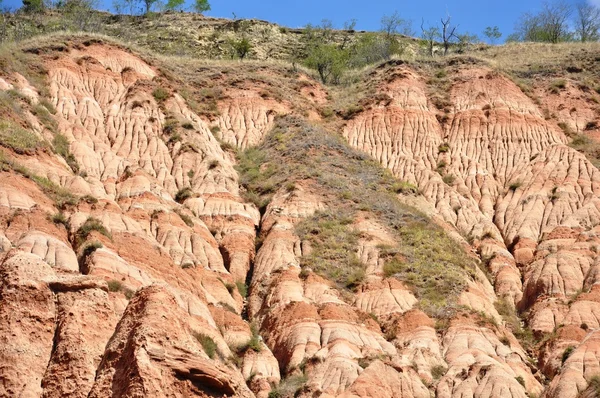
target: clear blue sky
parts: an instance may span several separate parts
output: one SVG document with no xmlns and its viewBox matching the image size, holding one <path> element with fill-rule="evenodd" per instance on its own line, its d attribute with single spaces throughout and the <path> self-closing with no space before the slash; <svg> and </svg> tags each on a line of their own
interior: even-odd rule
<svg viewBox="0 0 600 398">
<path fill-rule="evenodd" d="M 290 27 L 304 27 L 307 23 L 318 24 L 323 19 L 330 19 L 336 27 L 342 27 L 344 22 L 353 18 L 357 20 L 356 30 L 378 30 L 382 16 L 392 14 L 396 9 L 404 19 L 413 19 L 413 30 L 418 31 L 422 17 L 433 24 L 448 12 L 458 26 L 461 33 L 467 32 L 481 36 L 484 27 L 498 25 L 503 35 L 502 40 L 513 31 L 514 24 L 523 12 L 539 10 L 543 0 L 391 0 L 303 0 L 210 0 L 212 10 L 205 15 L 231 18 L 234 12 L 238 18 L 256 18 L 266 20 Z M 4 6 L 15 7 L 21 6 L 21 0 L 3 0 Z M 101 9 L 111 9 L 112 0 L 99 0 Z M 600 6 L 600 0 L 589 0 L 590 2 Z"/>
</svg>

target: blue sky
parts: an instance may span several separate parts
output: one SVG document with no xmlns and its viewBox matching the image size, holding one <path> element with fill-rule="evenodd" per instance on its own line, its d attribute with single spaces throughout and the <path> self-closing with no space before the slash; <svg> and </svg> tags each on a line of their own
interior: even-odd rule
<svg viewBox="0 0 600 398">
<path fill-rule="evenodd" d="M 499 26 L 504 38 L 513 31 L 514 24 L 522 13 L 527 11 L 536 12 L 540 7 L 543 0 L 413 0 L 409 1 L 393 0 L 305 0 L 301 1 L 293 0 L 209 0 L 213 9 L 205 14 L 210 16 L 231 18 L 234 12 L 238 18 L 256 18 L 266 20 L 290 27 L 302 27 L 308 23 L 317 24 L 323 19 L 330 19 L 336 27 L 342 27 L 344 22 L 354 18 L 357 20 L 356 30 L 378 30 L 382 16 L 392 14 L 396 9 L 404 19 L 412 19 L 414 31 L 418 30 L 422 18 L 433 24 L 448 12 L 458 26 L 461 33 L 467 32 L 481 36 L 486 26 Z M 3 4 L 11 7 L 20 6 L 22 0 L 3 0 Z M 107 9 L 111 7 L 112 0 L 99 0 L 102 5 L 98 8 Z M 600 0 L 589 0 L 590 2 L 600 6 Z"/>
</svg>

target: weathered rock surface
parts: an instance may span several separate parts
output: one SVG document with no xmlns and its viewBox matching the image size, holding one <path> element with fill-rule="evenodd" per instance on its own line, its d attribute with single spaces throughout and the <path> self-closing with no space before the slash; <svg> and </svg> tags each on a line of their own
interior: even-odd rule
<svg viewBox="0 0 600 398">
<path fill-rule="evenodd" d="M 57 131 L 67 138 L 72 163 L 46 149 L 24 155 L 4 147 L 0 180 L 0 396 L 46 397 L 197 396 L 268 397 L 270 392 L 303 397 L 525 397 L 534 395 L 555 398 L 593 396 L 600 371 L 597 342 L 599 323 L 600 173 L 583 154 L 571 149 L 558 121 L 581 133 L 596 114 L 574 85 L 548 98 L 536 87 L 542 105 L 558 113 L 557 120 L 546 120 L 542 108 L 507 77 L 483 65 L 447 64 L 447 84 L 442 91 L 427 69 L 394 61 L 372 70 L 366 83 L 376 91 L 353 116 L 321 120 L 322 107 L 331 105 L 327 90 L 305 74 L 248 64 L 189 69 L 191 83 L 112 43 L 72 38 L 61 52 L 49 48 L 37 54 L 48 70 L 49 99 L 55 108 L 56 132 L 32 115 L 31 131 L 50 142 Z M 295 231 L 298 225 L 318 212 L 337 210 L 340 193 L 315 183 L 319 176 L 310 175 L 292 185 L 268 187 L 273 197 L 264 209 L 245 200 L 232 146 L 242 151 L 262 143 L 281 115 L 295 115 L 339 131 L 348 144 L 371 157 L 413 192 L 398 191 L 398 199 L 425 212 L 481 265 L 469 272 L 453 309 L 427 314 L 417 288 L 385 271 L 385 247 L 404 243 L 366 207 L 347 225 L 357 232 L 356 258 L 364 267 L 364 277 L 351 288 L 344 288 L 300 264 L 315 249 Z M 41 100 L 41 92 L 21 75 L 0 76 L 0 90 L 18 90 L 34 104 Z M 568 111 L 559 102 L 567 97 L 582 113 Z M 77 196 L 65 203 L 57 199 L 62 190 Z M 283 152 L 288 142 L 274 140 Z M 315 149 L 307 142 L 306 157 Z M 514 310 L 526 316 L 523 325 Z"/>
</svg>

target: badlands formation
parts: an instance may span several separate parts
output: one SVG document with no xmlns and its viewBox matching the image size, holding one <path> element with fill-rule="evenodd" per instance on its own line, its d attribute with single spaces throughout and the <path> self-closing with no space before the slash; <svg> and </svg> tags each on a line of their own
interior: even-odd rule
<svg viewBox="0 0 600 398">
<path fill-rule="evenodd" d="M 428 63 L 391 61 L 365 71 L 355 105 L 341 106 L 339 88 L 322 86 L 308 74 L 283 65 L 256 62 L 218 63 L 163 59 L 133 51 L 104 38 L 55 36 L 11 48 L 10 62 L 1 63 L 0 181 L 0 397 L 403 397 L 534 397 L 559 398 L 596 397 L 600 389 L 600 174 L 592 159 L 572 148 L 570 132 L 594 142 L 599 107 L 596 94 L 567 79 L 557 91 L 546 90 L 550 77 L 525 90 L 504 73 L 483 62 L 464 57 Z"/>
</svg>

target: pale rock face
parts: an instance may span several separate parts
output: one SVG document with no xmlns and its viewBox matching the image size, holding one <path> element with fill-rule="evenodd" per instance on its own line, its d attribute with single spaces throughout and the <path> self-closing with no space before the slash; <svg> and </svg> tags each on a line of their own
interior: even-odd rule
<svg viewBox="0 0 600 398">
<path fill-rule="evenodd" d="M 35 254 L 51 266 L 64 271 L 79 273 L 79 268 L 77 258 L 70 246 L 54 237 L 44 233 L 36 231 L 30 232 L 17 242 L 17 248 L 21 251 Z"/>
</svg>

